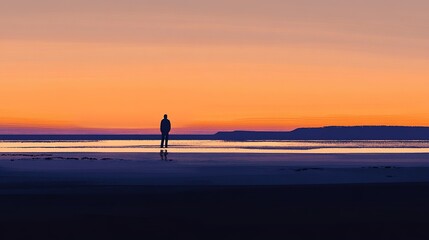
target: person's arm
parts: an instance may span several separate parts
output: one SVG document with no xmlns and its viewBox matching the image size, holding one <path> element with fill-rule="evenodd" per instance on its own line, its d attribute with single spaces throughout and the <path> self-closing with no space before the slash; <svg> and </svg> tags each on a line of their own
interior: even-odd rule
<svg viewBox="0 0 429 240">
<path fill-rule="evenodd" d="M 160 132 L 162 132 L 163 128 L 162 130 L 163 121 L 161 121 L 160 126 Z"/>
<path fill-rule="evenodd" d="M 171 128 L 171 123 L 172 122 L 168 121 L 168 132 L 170 132 Z"/>
</svg>

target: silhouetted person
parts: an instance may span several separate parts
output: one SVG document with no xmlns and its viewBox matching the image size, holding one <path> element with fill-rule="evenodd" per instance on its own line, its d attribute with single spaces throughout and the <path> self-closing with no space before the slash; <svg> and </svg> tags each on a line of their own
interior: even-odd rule
<svg viewBox="0 0 429 240">
<path fill-rule="evenodd" d="M 167 113 L 166 115 L 165 113 L 164 118 L 161 122 L 160 126 L 160 130 L 162 134 L 161 144 L 161 148 L 163 148 L 164 146 L 164 140 L 165 142 L 165 146 L 167 149 L 168 147 L 168 145 L 169 133 L 171 129 L 171 124 L 167 117 Z"/>
</svg>

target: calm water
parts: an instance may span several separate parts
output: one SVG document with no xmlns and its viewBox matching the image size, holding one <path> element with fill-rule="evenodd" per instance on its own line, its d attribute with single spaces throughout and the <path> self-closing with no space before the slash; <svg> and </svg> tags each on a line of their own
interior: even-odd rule
<svg viewBox="0 0 429 240">
<path fill-rule="evenodd" d="M 240 142 L 224 141 L 202 140 L 177 140 L 170 143 L 169 151 L 181 153 L 429 153 L 429 141 L 250 141 Z M 159 151 L 159 141 L 153 140 L 107 140 L 105 141 L 0 141 L 0 152 L 155 152 Z"/>
</svg>

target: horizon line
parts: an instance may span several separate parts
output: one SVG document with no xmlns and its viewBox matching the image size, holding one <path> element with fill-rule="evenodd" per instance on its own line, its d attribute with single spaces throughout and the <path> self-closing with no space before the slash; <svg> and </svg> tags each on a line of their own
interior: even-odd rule
<svg viewBox="0 0 429 240">
<path fill-rule="evenodd" d="M 20 127 L 4 128 L 0 127 L 0 135 L 159 135 L 159 130 L 154 128 L 155 129 L 131 129 L 109 128 L 104 129 L 92 128 L 48 128 Z M 344 127 L 398 127 L 421 128 L 429 128 L 429 126 L 399 125 L 328 125 L 324 126 L 306 126 L 293 128 L 289 130 L 276 130 L 272 129 L 268 130 L 256 129 L 230 129 L 208 130 L 191 130 L 184 128 L 180 128 L 176 131 L 172 131 L 171 135 L 214 135 L 223 132 L 291 132 L 300 129 L 314 129 L 321 128 Z"/>
</svg>

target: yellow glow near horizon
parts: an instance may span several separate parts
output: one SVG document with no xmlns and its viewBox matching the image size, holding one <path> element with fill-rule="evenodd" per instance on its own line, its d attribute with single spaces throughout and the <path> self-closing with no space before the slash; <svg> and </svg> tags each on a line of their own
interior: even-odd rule
<svg viewBox="0 0 429 240">
<path fill-rule="evenodd" d="M 271 0 L 263 4 L 251 1 L 242 9 L 243 1 L 238 1 L 227 7 L 227 1 L 212 3 L 190 0 L 185 7 L 174 1 L 159 3 L 127 0 L 122 3 L 95 1 L 91 3 L 80 1 L 64 4 L 49 0 L 43 0 L 36 6 L 27 0 L 7 2 L 0 12 L 6 21 L 0 23 L 0 27 L 5 30 L 0 39 L 0 102 L 0 126 L 70 128 L 121 129 L 156 129 L 163 114 L 168 113 L 176 130 L 180 132 L 228 130 L 232 129 L 285 130 L 302 126 L 347 125 L 429 125 L 429 87 L 429 40 L 429 18 L 423 9 L 429 4 L 416 1 L 408 4 L 388 1 L 364 1 L 360 4 L 329 0 L 335 7 L 319 6 L 318 1 L 297 2 Z M 389 4 L 390 8 L 384 8 L 382 3 Z M 374 13 L 383 7 L 383 13 Z M 405 6 L 408 11 L 399 11 Z"/>
</svg>

